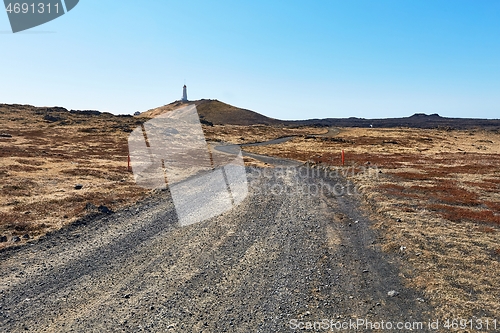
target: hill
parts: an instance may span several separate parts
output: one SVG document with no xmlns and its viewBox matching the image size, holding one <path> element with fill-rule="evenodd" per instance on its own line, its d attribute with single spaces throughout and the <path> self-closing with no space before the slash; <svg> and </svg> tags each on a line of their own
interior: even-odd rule
<svg viewBox="0 0 500 333">
<path fill-rule="evenodd" d="M 187 105 L 195 104 L 202 122 L 206 122 L 217 125 L 243 125 L 243 126 L 259 124 L 266 125 L 282 125 L 284 121 L 271 118 L 250 110 L 240 108 L 215 100 L 203 99 L 200 100 L 184 103 L 180 101 L 176 101 L 167 105 L 160 107 L 141 113 L 140 117 L 146 117 L 151 118 Z"/>
</svg>

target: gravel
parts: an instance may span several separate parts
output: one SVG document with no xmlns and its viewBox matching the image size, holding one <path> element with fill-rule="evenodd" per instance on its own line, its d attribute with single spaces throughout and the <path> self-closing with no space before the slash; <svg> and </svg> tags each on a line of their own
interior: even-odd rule
<svg viewBox="0 0 500 333">
<path fill-rule="evenodd" d="M 64 229 L 22 247 L 0 252 L 0 326 L 4 331 L 55 332 L 291 332 L 290 320 L 311 321 L 364 318 L 376 320 L 426 320 L 432 310 L 419 293 L 404 286 L 392 257 L 379 251 L 375 244 L 376 236 L 370 227 L 372 221 L 361 211 L 358 195 L 311 194 L 303 192 L 303 188 L 338 183 L 348 186 L 344 179 L 330 179 L 319 176 L 277 175 L 255 177 L 256 169 L 249 170 L 250 186 L 249 196 L 237 207 L 215 218 L 185 227 L 178 226 L 175 209 L 168 191 L 157 191 L 155 195 L 126 209 L 110 214 L 93 214 Z M 271 194 L 264 189 L 277 189 L 278 185 L 289 190 Z M 388 297 L 388 290 L 397 291 L 399 297 Z M 358 221 L 348 227 L 349 221 Z"/>
</svg>

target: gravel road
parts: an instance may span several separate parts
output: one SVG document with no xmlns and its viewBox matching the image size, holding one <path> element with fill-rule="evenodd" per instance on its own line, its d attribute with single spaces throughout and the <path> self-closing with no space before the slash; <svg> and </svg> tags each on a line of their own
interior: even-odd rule
<svg viewBox="0 0 500 333">
<path fill-rule="evenodd" d="M 314 169 L 289 167 L 286 173 L 279 169 L 247 169 L 250 187 L 248 197 L 237 207 L 215 218 L 185 227 L 179 226 L 169 191 L 163 191 L 124 210 L 108 215 L 90 216 L 69 227 L 20 248 L 0 252 L 0 328 L 4 332 L 295 332 L 300 325 L 325 319 L 342 322 L 360 318 L 375 322 L 424 321 L 432 310 L 419 294 L 403 285 L 394 259 L 378 250 L 376 234 L 370 228 L 371 222 L 360 208 L 358 195 L 352 193 L 314 192 L 320 186 L 347 190 L 350 186 L 341 178 L 332 178 L 313 173 Z M 370 331 L 362 327 L 357 331 Z"/>
</svg>

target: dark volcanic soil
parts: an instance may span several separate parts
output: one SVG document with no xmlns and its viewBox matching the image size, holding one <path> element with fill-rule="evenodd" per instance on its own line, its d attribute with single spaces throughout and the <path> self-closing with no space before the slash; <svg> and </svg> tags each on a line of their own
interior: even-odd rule
<svg viewBox="0 0 500 333">
<path fill-rule="evenodd" d="M 357 195 L 325 193 L 315 195 L 314 185 L 341 183 L 346 190 L 349 184 L 342 179 L 330 179 L 320 175 L 289 173 L 285 175 L 262 173 L 262 169 L 251 169 L 249 173 L 250 195 L 236 208 L 210 220 L 185 227 L 177 226 L 175 210 L 168 191 L 160 192 L 155 196 L 118 213 L 87 219 L 24 247 L 0 253 L 0 327 L 7 332 L 293 332 L 292 323 L 311 322 L 327 319 L 341 322 L 359 318 L 375 321 L 425 321 L 432 310 L 418 293 L 403 286 L 392 258 L 378 250 L 376 237 L 370 228 L 371 222 L 361 211 Z M 392 298 L 388 293 L 393 290 L 397 292 Z"/>
</svg>

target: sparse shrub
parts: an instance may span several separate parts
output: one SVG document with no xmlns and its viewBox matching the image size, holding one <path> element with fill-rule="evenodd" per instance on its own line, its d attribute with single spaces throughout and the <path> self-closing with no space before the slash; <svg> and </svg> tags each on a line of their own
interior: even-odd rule
<svg viewBox="0 0 500 333">
<path fill-rule="evenodd" d="M 485 233 L 495 233 L 496 231 L 497 230 L 491 227 L 485 226 L 480 226 L 479 228 L 478 226 L 478 231 Z"/>
<path fill-rule="evenodd" d="M 465 220 L 482 223 L 489 223 L 496 224 L 500 225 L 500 216 L 494 214 L 494 212 L 490 210 L 484 209 L 477 210 L 455 206 L 439 204 L 431 204 L 426 207 L 432 211 L 436 211 L 444 218 L 451 221 L 458 222 Z"/>
<path fill-rule="evenodd" d="M 25 231 L 29 228 L 29 224 L 28 223 L 23 221 L 24 222 L 16 222 L 12 227 L 17 231 L 22 232 L 20 231 Z"/>
</svg>

